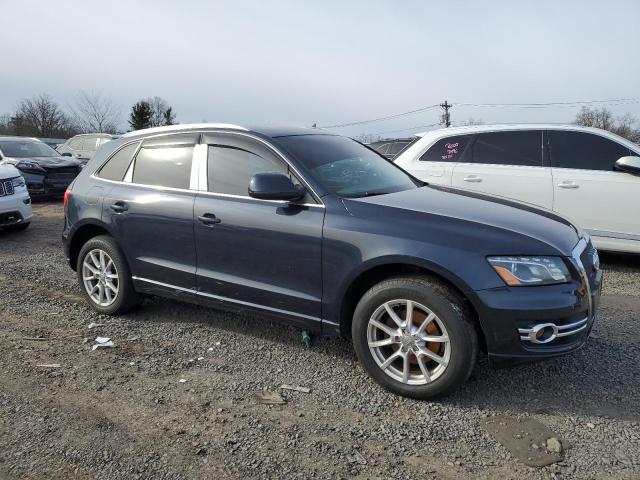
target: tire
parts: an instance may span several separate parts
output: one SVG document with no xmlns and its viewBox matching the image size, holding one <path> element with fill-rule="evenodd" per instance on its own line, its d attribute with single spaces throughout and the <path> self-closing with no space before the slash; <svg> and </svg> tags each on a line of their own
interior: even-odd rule
<svg viewBox="0 0 640 480">
<path fill-rule="evenodd" d="M 31 222 L 28 222 L 24 223 L 13 225 L 3 227 L 4 230 L 8 232 L 18 232 L 26 230 L 29 226 Z"/>
<path fill-rule="evenodd" d="M 76 267 L 80 287 L 90 306 L 95 310 L 103 314 L 112 315 L 117 315 L 125 313 L 140 303 L 140 297 L 134 289 L 129 267 L 123 254 L 112 237 L 104 235 L 91 238 L 83 245 L 79 253 Z M 88 291 L 92 286 L 97 289 L 92 296 Z M 102 264 L 107 268 L 103 272 L 101 268 Z M 84 280 L 93 276 L 94 280 Z M 102 258 L 100 252 L 105 252 Z M 115 293 L 112 287 L 117 287 Z M 101 287 L 104 293 L 99 293 Z M 104 258 L 104 264 L 100 261 Z M 89 265 L 85 265 L 85 259 Z M 101 298 L 103 302 L 99 303 Z"/>
<path fill-rule="evenodd" d="M 438 279 L 425 276 L 404 276 L 384 280 L 367 291 L 356 306 L 352 324 L 352 338 L 358 359 L 367 371 L 381 386 L 399 395 L 419 399 L 430 399 L 449 394 L 468 379 L 476 363 L 479 347 L 479 342 L 472 311 L 456 291 Z M 395 314 L 394 320 L 386 307 L 390 308 Z"/>
</svg>

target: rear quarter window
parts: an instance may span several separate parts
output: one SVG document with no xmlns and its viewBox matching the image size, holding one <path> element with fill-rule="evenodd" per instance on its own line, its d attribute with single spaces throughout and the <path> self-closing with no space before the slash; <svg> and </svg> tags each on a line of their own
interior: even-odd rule
<svg viewBox="0 0 640 480">
<path fill-rule="evenodd" d="M 465 151 L 472 139 L 472 135 L 465 135 L 463 136 L 459 136 L 447 137 L 439 140 L 435 143 L 420 157 L 420 161 L 443 162 L 457 162 L 461 161 Z"/>
<path fill-rule="evenodd" d="M 103 165 L 96 175 L 100 178 L 116 181 L 122 181 L 131 162 L 133 156 L 140 142 L 135 142 L 137 143 L 130 144 L 120 149 Z"/>
</svg>

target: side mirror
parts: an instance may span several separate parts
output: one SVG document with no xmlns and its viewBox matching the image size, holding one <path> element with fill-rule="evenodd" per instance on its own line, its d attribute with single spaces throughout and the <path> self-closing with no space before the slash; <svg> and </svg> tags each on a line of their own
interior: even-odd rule
<svg viewBox="0 0 640 480">
<path fill-rule="evenodd" d="M 640 175 L 640 157 L 636 156 L 625 156 L 617 160 L 615 164 L 615 169 L 620 171 L 627 172 L 633 174 Z"/>
<path fill-rule="evenodd" d="M 248 190 L 249 195 L 253 198 L 269 200 L 273 200 L 292 201 L 297 200 L 303 197 L 305 193 L 304 187 L 294 185 L 290 178 L 282 173 L 272 172 L 256 173 L 251 179 Z"/>
<path fill-rule="evenodd" d="M 61 154 L 61 156 L 70 157 L 73 155 L 69 152 L 65 152 Z"/>
</svg>

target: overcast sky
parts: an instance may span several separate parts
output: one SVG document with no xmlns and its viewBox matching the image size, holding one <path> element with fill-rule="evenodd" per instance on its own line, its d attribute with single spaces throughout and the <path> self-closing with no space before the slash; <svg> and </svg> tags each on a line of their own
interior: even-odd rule
<svg viewBox="0 0 640 480">
<path fill-rule="evenodd" d="M 332 125 L 404 112 L 446 100 L 456 103 L 525 103 L 640 98 L 640 2 L 636 0 L 578 1 L 384 1 L 380 0 L 194 1 L 0 0 L 2 23 L 0 30 L 0 113 L 12 112 L 19 99 L 46 92 L 65 107 L 80 89 L 109 95 L 121 108 L 123 130 L 131 104 L 143 97 L 160 95 L 173 106 L 179 122 L 220 121 L 254 125 Z M 578 108 L 488 108 L 457 106 L 450 111 L 454 123 L 476 118 L 485 122 L 571 122 Z M 389 132 L 398 137 L 425 129 L 420 126 L 438 122 L 438 108 L 392 120 L 334 130 L 348 135 Z M 617 114 L 630 113 L 640 118 L 638 101 L 609 106 Z"/>
</svg>

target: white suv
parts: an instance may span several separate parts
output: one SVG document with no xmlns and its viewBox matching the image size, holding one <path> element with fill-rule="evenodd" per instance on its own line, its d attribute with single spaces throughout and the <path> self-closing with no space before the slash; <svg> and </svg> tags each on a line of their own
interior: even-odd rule
<svg viewBox="0 0 640 480">
<path fill-rule="evenodd" d="M 95 133 L 91 134 L 79 134 L 69 139 L 55 149 L 63 156 L 70 156 L 85 163 L 92 158 L 98 148 L 103 144 L 111 140 L 118 138 L 118 136 L 104 133 Z"/>
<path fill-rule="evenodd" d="M 541 125 L 483 125 L 442 129 L 423 133 L 394 162 L 423 181 L 507 197 L 541 206 L 569 217 L 590 234 L 596 247 L 605 250 L 640 253 L 640 146 L 607 131 L 577 126 Z"/>
<path fill-rule="evenodd" d="M 14 166 L 6 164 L 0 165 L 0 230 L 11 231 L 17 231 L 26 229 L 29 225 L 32 215 L 31 200 L 25 184 L 25 180 Z"/>
</svg>

